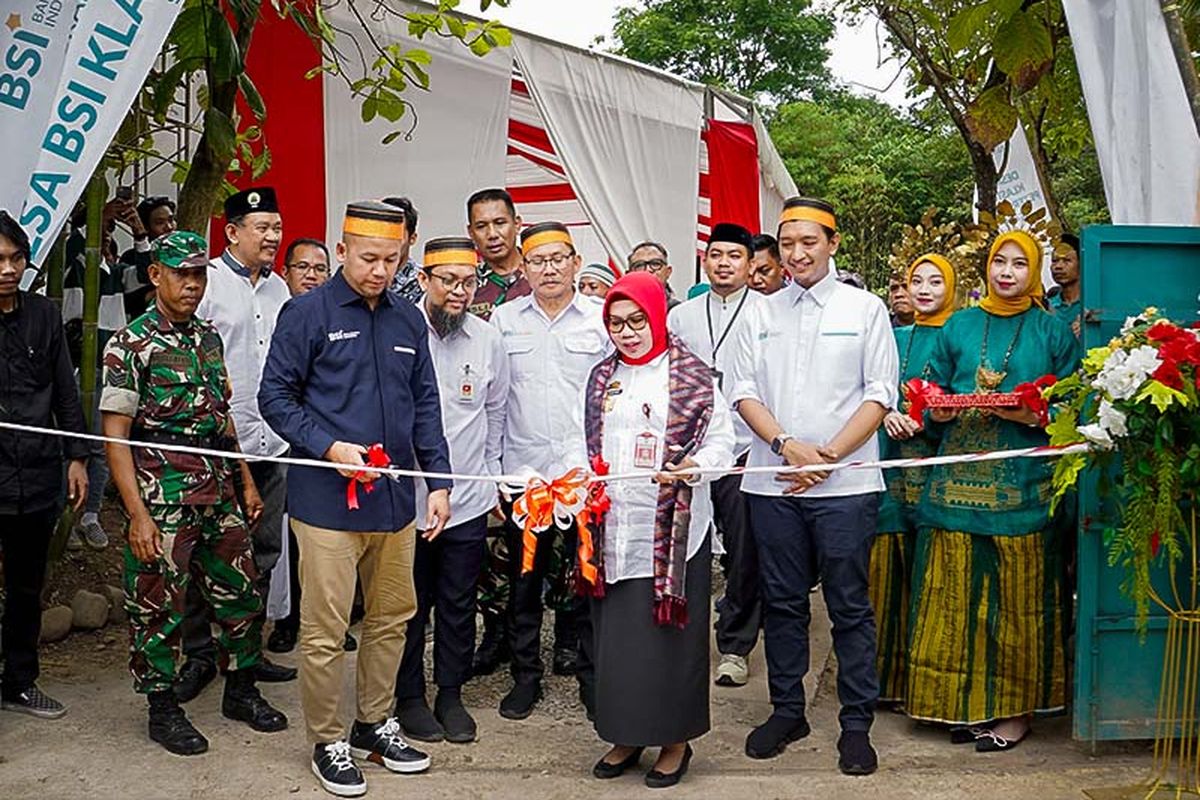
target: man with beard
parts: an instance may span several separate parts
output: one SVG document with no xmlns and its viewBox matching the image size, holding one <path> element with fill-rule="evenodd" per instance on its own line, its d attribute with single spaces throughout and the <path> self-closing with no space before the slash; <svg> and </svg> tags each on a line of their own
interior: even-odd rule
<svg viewBox="0 0 1200 800">
<path fill-rule="evenodd" d="M 258 456 L 279 457 L 287 452 L 287 444 L 264 422 L 256 401 L 263 368 L 279 311 L 291 296 L 283 279 L 272 271 L 282 238 L 282 222 L 275 191 L 269 187 L 255 187 L 234 194 L 225 201 L 227 247 L 221 256 L 210 263 L 207 290 L 197 309 L 197 316 L 212 323 L 224 343 L 224 358 L 232 390 L 231 410 L 242 453 Z M 281 553 L 286 467 L 276 462 L 250 462 L 250 472 L 263 502 L 263 515 L 251 532 L 258 588 L 265 608 L 272 570 Z M 183 627 L 183 648 L 187 657 L 175 689 L 181 703 L 195 698 L 216 675 L 216 649 L 212 638 L 209 613 L 195 584 L 188 588 L 188 605 Z M 281 682 L 295 679 L 297 670 L 273 664 L 263 658 L 255 668 L 258 681 Z"/>
<path fill-rule="evenodd" d="M 496 308 L 504 303 L 530 294 L 531 287 L 523 272 L 523 261 L 521 252 L 517 246 L 517 237 L 521 227 L 521 219 L 509 194 L 502 189 L 482 189 L 467 200 L 468 234 L 484 261 L 479 268 L 480 284 L 473 303 L 469 308 L 470 312 L 487 321 Z"/>
<path fill-rule="evenodd" d="M 611 343 L 602 318 L 602 302 L 577 293 L 574 282 L 581 263 L 567 227 L 558 222 L 548 222 L 528 227 L 521 236 L 525 265 L 534 293 L 502 306 L 490 320 L 502 335 L 512 378 L 508 401 L 503 460 L 504 474 L 538 473 L 551 480 L 580 465 L 573 462 L 577 443 L 583 439 L 582 416 L 576 412 L 591 367 L 608 353 Z M 508 545 L 511 556 L 508 620 L 514 687 L 500 703 L 499 714 L 510 719 L 528 718 L 542 694 L 543 665 L 539 654 L 543 611 L 542 586 L 551 569 L 555 538 L 562 536 L 568 560 L 575 551 L 575 525 L 562 532 L 553 527 L 538 538 L 531 571 L 523 572 L 523 532 L 506 512 Z M 575 636 L 581 699 L 591 713 L 593 702 L 590 666 L 591 634 L 586 605 L 576 596 L 570 611 L 559 612 L 555 629 Z M 556 648 L 564 643 L 556 634 Z"/>
<path fill-rule="evenodd" d="M 488 514 L 498 505 L 496 484 L 478 481 L 461 483 L 451 497 L 451 525 L 435 540 L 418 537 L 414 558 L 414 581 L 418 604 L 416 615 L 409 623 L 396 684 L 397 718 L 409 737 L 422 741 L 474 742 L 477 725 L 461 703 L 461 688 L 469 676 L 475 639 L 475 591 L 485 553 Z M 445 237 L 432 240 L 425 247 L 423 270 L 418 274 L 425 297 L 420 306 L 429 327 L 429 345 L 439 386 L 440 403 L 453 472 L 463 474 L 499 474 L 509 382 L 509 366 L 499 332 L 467 312 L 478 286 L 475 248 L 469 238 Z M 438 690 L 432 713 L 427 702 L 424 663 L 426 631 L 432 613 L 436 614 L 434 633 L 434 677 Z M 419 508 L 426 490 L 423 480 L 417 483 Z"/>
</svg>

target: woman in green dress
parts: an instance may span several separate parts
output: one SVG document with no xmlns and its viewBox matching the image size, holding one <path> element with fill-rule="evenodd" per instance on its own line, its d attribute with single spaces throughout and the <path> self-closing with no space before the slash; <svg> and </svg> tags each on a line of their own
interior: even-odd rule
<svg viewBox="0 0 1200 800">
<path fill-rule="evenodd" d="M 931 467 L 919 513 L 920 528 L 914 560 L 906 708 L 913 718 L 952 724 L 951 741 L 972 742 L 981 753 L 1011 749 L 1027 736 L 1034 713 L 1062 710 L 1065 700 L 1060 553 L 1048 514 L 1053 466 L 1049 460 L 1025 458 Z M 1042 243 L 1022 229 L 999 234 L 990 248 L 987 265 L 987 292 L 979 307 L 959 311 L 942 327 L 930 361 L 930 380 L 953 394 L 1005 392 L 1049 374 L 1064 378 L 1077 367 L 1076 342 L 1068 326 L 1043 309 L 1041 279 Z M 1047 445 L 1048 439 L 1035 412 L 1023 407 L 956 410 L 936 409 L 929 412 L 930 426 L 939 429 L 941 455 Z"/>
<path fill-rule="evenodd" d="M 870 565 L 870 598 L 875 614 L 877 633 L 876 665 L 879 677 L 880 703 L 898 708 L 904 701 L 912 561 L 917 532 L 916 514 L 927 476 L 926 468 L 885 470 L 886 491 L 880 507 Z M 900 386 L 912 379 L 928 379 L 930 358 L 940 330 L 958 306 L 956 272 L 950 261 L 938 253 L 927 253 L 917 258 L 907 269 L 906 283 L 915 311 L 915 324 L 894 330 L 900 356 Z M 893 410 L 885 418 L 880 437 L 881 459 L 915 458 L 935 455 L 938 440 L 905 412 Z"/>
</svg>

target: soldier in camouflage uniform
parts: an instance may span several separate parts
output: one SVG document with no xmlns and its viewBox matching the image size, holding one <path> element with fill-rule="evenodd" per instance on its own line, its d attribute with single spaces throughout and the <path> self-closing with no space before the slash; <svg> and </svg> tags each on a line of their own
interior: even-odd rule
<svg viewBox="0 0 1200 800">
<path fill-rule="evenodd" d="M 196 579 L 222 631 L 219 643 L 228 670 L 222 706 L 223 714 L 265 732 L 284 730 L 287 718 L 268 704 L 255 687 L 253 668 L 261 658 L 262 599 L 254 587 L 256 573 L 246 521 L 255 522 L 263 507 L 245 462 L 109 443 L 107 449 L 111 470 L 129 518 L 123 577 L 131 630 L 130 663 L 137 692 L 149 695 L 149 737 L 177 755 L 195 755 L 207 750 L 207 741 L 191 724 L 171 691 L 180 651 L 180 626 L 188 582 Z M 230 390 L 219 333 L 207 322 L 193 316 L 207 283 L 208 258 L 202 236 L 179 230 L 156 240 L 150 278 L 157 290 L 156 305 L 113 337 L 103 353 L 104 385 L 100 404 L 105 435 L 161 444 L 236 450 L 237 442 L 229 409 Z"/>
</svg>

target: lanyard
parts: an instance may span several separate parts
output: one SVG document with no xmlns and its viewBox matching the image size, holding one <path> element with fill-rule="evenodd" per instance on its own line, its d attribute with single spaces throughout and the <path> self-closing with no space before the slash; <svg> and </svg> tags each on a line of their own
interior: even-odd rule
<svg viewBox="0 0 1200 800">
<path fill-rule="evenodd" d="M 711 308 L 711 297 L 707 298 L 705 304 L 707 326 L 713 361 L 715 362 L 717 353 L 729 334 L 751 291 L 747 286 L 743 288 L 744 293 L 718 340 L 714 339 L 714 335 Z"/>
</svg>

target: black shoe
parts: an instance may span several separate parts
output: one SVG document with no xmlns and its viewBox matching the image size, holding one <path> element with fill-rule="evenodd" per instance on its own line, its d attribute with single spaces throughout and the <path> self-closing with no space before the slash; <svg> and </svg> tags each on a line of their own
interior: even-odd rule
<svg viewBox="0 0 1200 800">
<path fill-rule="evenodd" d="M 552 667 L 553 674 L 563 676 L 569 676 L 577 674 L 578 669 L 577 667 L 578 655 L 577 648 L 556 648 L 554 652 Z"/>
<path fill-rule="evenodd" d="M 789 718 L 773 713 L 766 722 L 752 730 L 746 739 L 745 750 L 747 756 L 757 759 L 772 758 L 782 753 L 788 744 L 807 737 L 810 732 L 810 727 L 805 718 Z"/>
<path fill-rule="evenodd" d="M 442 726 L 434 716 L 424 698 L 422 697 L 398 701 L 396 708 L 396 716 L 405 735 L 412 739 L 424 742 L 440 742 L 446 737 Z"/>
<path fill-rule="evenodd" d="M 992 729 L 985 729 L 977 738 L 975 745 L 975 750 L 980 753 L 1001 752 L 1010 750 L 1018 746 L 1031 733 L 1029 728 L 1017 739 L 1008 739 L 995 733 Z"/>
<path fill-rule="evenodd" d="M 358 648 L 358 643 L 354 636 L 351 633 L 347 632 L 344 639 L 343 648 L 343 652 L 355 652 Z"/>
<path fill-rule="evenodd" d="M 198 732 L 188 719 L 173 692 L 165 690 L 148 694 L 149 711 L 148 724 L 149 738 L 160 744 L 171 753 L 186 756 L 196 755 L 206 752 L 208 748 L 208 742 L 204 736 Z"/>
<path fill-rule="evenodd" d="M 540 680 L 517 682 L 512 689 L 502 700 L 499 706 L 499 712 L 502 717 L 513 720 L 522 720 L 530 716 L 536 705 L 542 696 L 542 689 Z"/>
<path fill-rule="evenodd" d="M 492 674 L 503 664 L 511 660 L 511 654 L 502 631 L 486 630 L 474 657 L 471 671 L 473 676 L 484 676 Z"/>
<path fill-rule="evenodd" d="M 988 733 L 989 729 L 983 726 L 976 726 L 956 725 L 949 728 L 950 743 L 956 745 L 973 743 L 983 735 Z"/>
<path fill-rule="evenodd" d="M 255 679 L 260 682 L 267 683 L 275 683 L 288 682 L 296 679 L 298 675 L 298 669 L 275 664 L 263 657 L 258 664 L 254 667 Z"/>
<path fill-rule="evenodd" d="M 349 738 L 351 755 L 358 759 L 364 759 L 384 767 L 393 772 L 409 774 L 422 772 L 428 769 L 431 763 L 428 755 L 408 745 L 400 735 L 400 722 L 393 716 L 380 723 L 371 724 L 358 721 L 354 721 Z"/>
<path fill-rule="evenodd" d="M 278 732 L 287 728 L 288 721 L 286 716 L 267 702 L 254 684 L 255 678 L 251 670 L 237 670 L 227 673 L 222 704 L 222 714 L 229 719 L 246 722 L 253 729 L 260 732 Z"/>
<path fill-rule="evenodd" d="M 290 652 L 295 648 L 297 641 L 297 631 L 293 630 L 277 625 L 268 638 L 266 647 L 268 651 L 275 653 L 285 653 Z"/>
<path fill-rule="evenodd" d="M 649 788 L 667 788 L 678 784 L 687 771 L 693 754 L 693 750 L 688 742 L 685 746 L 685 751 L 679 767 L 672 773 L 668 774 L 652 769 L 645 774 L 645 785 Z"/>
<path fill-rule="evenodd" d="M 351 758 L 351 749 L 348 743 L 343 740 L 327 744 L 317 744 L 314 748 L 311 764 L 312 771 L 326 791 L 339 797 L 356 797 L 365 794 L 367 790 L 366 782 L 361 771 Z"/>
<path fill-rule="evenodd" d="M 180 670 L 173 687 L 174 693 L 180 703 L 186 703 L 196 698 L 203 690 L 217 675 L 216 665 L 204 659 L 188 658 Z"/>
<path fill-rule="evenodd" d="M 597 778 L 603 780 L 613 779 L 619 777 L 629 769 L 637 765 L 644 751 L 644 747 L 638 747 L 624 760 L 615 764 L 607 762 L 603 758 L 596 763 L 593 768 L 593 775 Z"/>
<path fill-rule="evenodd" d="M 461 697 L 457 691 L 443 689 L 439 691 L 435 704 L 434 712 L 437 720 L 444 730 L 447 742 L 464 744 L 474 742 L 477 737 L 477 725 L 474 719 L 462 704 Z"/>
<path fill-rule="evenodd" d="M 58 719 L 64 716 L 67 710 L 60 702 L 42 692 L 37 686 L 33 685 L 22 691 L 4 695 L 0 701 L 0 706 L 5 710 L 28 714 L 43 719 Z"/>
<path fill-rule="evenodd" d="M 878 764 L 878 757 L 870 741 L 869 733 L 865 731 L 843 731 L 837 743 L 839 755 L 838 767 L 843 774 L 859 776 L 872 774 L 876 771 Z"/>
</svg>

